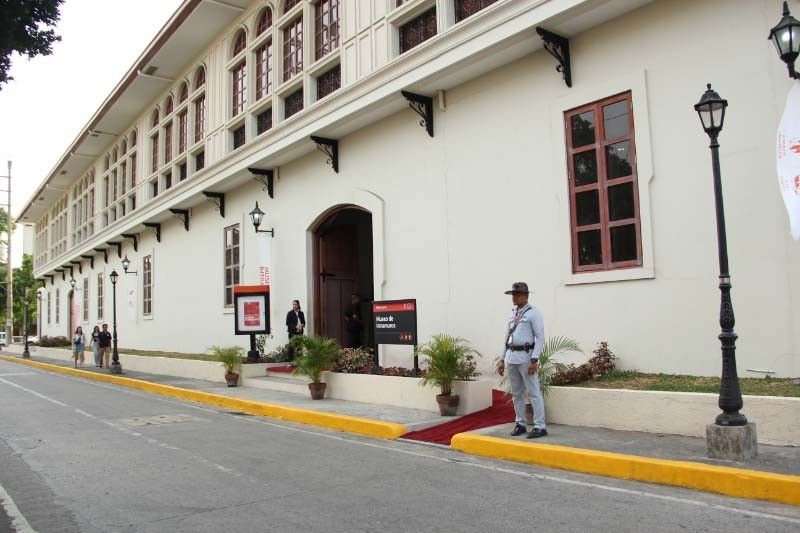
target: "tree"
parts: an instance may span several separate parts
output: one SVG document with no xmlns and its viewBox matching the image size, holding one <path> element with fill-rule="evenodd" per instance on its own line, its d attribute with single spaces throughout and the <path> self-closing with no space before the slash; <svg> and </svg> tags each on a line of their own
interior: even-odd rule
<svg viewBox="0 0 800 533">
<path fill-rule="evenodd" d="M 41 55 L 50 55 L 52 51 L 52 44 L 61 39 L 51 27 L 56 25 L 60 16 L 60 7 L 64 0 L 1 0 L 0 5 L 0 60 L 0 88 L 12 78 L 8 74 L 11 64 L 11 56 L 13 51 L 31 58 Z"/>
<path fill-rule="evenodd" d="M 26 288 L 28 290 L 28 325 L 30 330 L 36 323 L 36 290 L 40 287 L 33 275 L 33 256 L 24 253 L 22 266 L 13 269 L 13 322 L 15 331 L 21 331 L 24 319 L 25 297 Z M 7 269 L 7 264 L 0 264 L 0 321 L 5 325 L 7 286 L 5 282 Z"/>
</svg>

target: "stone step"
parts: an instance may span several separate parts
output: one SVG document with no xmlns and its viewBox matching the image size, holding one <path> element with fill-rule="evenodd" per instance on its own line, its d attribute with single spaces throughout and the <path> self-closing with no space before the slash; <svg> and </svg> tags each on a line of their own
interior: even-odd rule
<svg viewBox="0 0 800 533">
<path fill-rule="evenodd" d="M 265 376 L 243 379 L 242 384 L 244 386 L 307 395 L 309 392 L 307 378 L 299 379 L 295 377 L 273 376 Z"/>
</svg>

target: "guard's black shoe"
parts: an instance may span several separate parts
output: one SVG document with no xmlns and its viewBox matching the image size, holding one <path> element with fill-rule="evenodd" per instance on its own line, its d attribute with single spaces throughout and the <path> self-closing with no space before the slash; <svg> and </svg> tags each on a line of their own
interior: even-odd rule
<svg viewBox="0 0 800 533">
<path fill-rule="evenodd" d="M 526 427 L 521 425 L 517 424 L 514 429 L 511 433 L 511 436 L 515 436 L 513 437 L 519 436 L 526 433 L 527 432 Z"/>
<path fill-rule="evenodd" d="M 534 428 L 526 437 L 527 439 L 531 439 L 540 438 L 545 436 L 548 434 L 546 429 L 536 428 Z"/>
</svg>

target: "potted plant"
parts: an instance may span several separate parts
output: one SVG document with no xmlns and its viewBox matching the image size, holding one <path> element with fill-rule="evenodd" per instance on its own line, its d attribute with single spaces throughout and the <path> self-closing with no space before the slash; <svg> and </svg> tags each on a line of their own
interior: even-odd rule
<svg viewBox="0 0 800 533">
<path fill-rule="evenodd" d="M 452 385 L 455 380 L 467 380 L 477 376 L 475 358 L 481 355 L 469 345 L 466 340 L 445 334 L 435 334 L 428 343 L 419 347 L 417 352 L 427 357 L 427 370 L 420 381 L 420 385 L 432 385 L 440 388 L 440 393 L 436 398 L 442 416 L 454 416 L 457 410 L 460 396 L 452 394 Z"/>
<path fill-rule="evenodd" d="M 212 346 L 210 350 L 214 359 L 222 364 L 225 370 L 225 377 L 228 387 L 234 387 L 238 385 L 239 375 L 238 371 L 242 363 L 242 356 L 243 348 L 236 346 L 224 347 L 216 346 Z"/>
<path fill-rule="evenodd" d="M 311 381 L 308 386 L 313 400 L 320 400 L 324 398 L 326 383 L 321 381 L 322 372 L 329 368 L 335 361 L 340 348 L 334 339 L 314 336 L 294 336 L 291 342 L 292 346 L 295 350 L 295 366 L 294 374 L 307 376 Z"/>
</svg>

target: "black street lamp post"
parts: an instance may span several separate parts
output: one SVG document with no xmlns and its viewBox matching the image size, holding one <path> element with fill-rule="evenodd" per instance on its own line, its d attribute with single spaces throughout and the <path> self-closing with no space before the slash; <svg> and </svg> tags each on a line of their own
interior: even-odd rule
<svg viewBox="0 0 800 533">
<path fill-rule="evenodd" d="M 28 340 L 28 310 L 29 292 L 29 288 L 26 288 L 23 301 L 23 323 L 24 345 L 24 349 L 22 355 L 22 357 L 27 359 L 30 358 L 30 354 Z"/>
<path fill-rule="evenodd" d="M 116 309 L 116 285 L 118 278 L 118 274 L 116 270 L 112 270 L 110 277 L 112 284 L 112 320 L 113 334 L 112 341 L 113 345 L 112 352 L 112 357 L 111 374 L 121 374 L 122 370 L 121 365 L 119 360 Z"/>
<path fill-rule="evenodd" d="M 718 405 L 723 412 L 716 417 L 716 426 L 747 426 L 747 418 L 739 412 L 743 405 L 738 379 L 735 357 L 735 343 L 738 338 L 734 331 L 735 320 L 732 302 L 730 294 L 731 288 L 727 249 L 726 232 L 720 170 L 718 136 L 723 126 L 727 102 L 708 86 L 700 101 L 694 107 L 700 118 L 704 129 L 710 139 L 714 185 L 719 262 L 719 287 L 721 294 L 720 319 L 721 333 L 719 337 L 722 348 L 722 377 Z"/>
<path fill-rule="evenodd" d="M 786 63 L 790 78 L 796 79 L 800 79 L 800 74 L 795 69 L 795 62 L 800 53 L 800 21 L 791 16 L 788 6 L 788 1 L 783 1 L 783 17 L 776 26 L 771 29 L 768 39 L 772 41 L 776 48 L 778 54 L 782 61 Z"/>
</svg>

